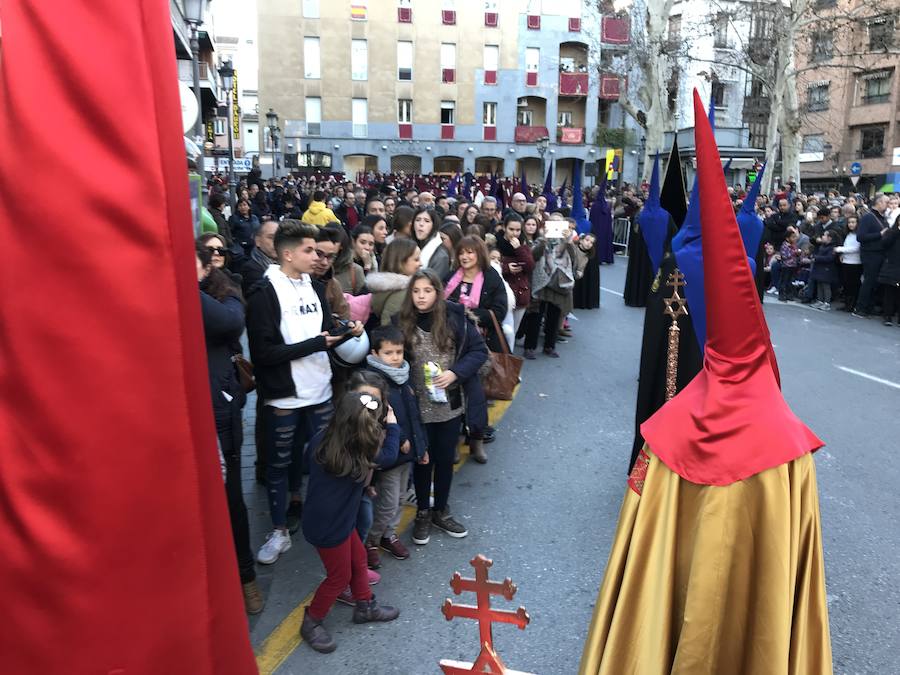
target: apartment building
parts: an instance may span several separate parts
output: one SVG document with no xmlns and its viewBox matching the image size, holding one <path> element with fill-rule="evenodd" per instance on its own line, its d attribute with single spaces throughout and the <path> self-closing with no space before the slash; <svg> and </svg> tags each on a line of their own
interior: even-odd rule
<svg viewBox="0 0 900 675">
<path fill-rule="evenodd" d="M 849 23 L 843 22 L 834 30 L 811 31 L 803 40 L 798 40 L 796 58 L 800 75 L 799 94 L 803 113 L 801 167 L 804 190 L 824 190 L 835 186 L 845 192 L 852 189 L 871 195 L 887 184 L 900 190 L 900 93 L 898 15 L 896 10 L 885 14 L 877 2 L 866 5 L 862 0 L 850 0 L 839 5 L 832 0 L 818 0 L 817 4 L 826 15 L 829 7 L 844 14 L 847 9 L 858 11 L 861 18 Z M 851 183 L 855 168 L 859 173 L 856 187 Z"/>
<path fill-rule="evenodd" d="M 542 162 L 553 162 L 558 183 L 571 174 L 575 158 L 593 162 L 605 155 L 606 148 L 596 144 L 598 129 L 627 125 L 617 102 L 617 78 L 596 72 L 600 49 L 624 49 L 629 45 L 629 19 L 600 15 L 578 0 L 258 0 L 259 106 L 261 117 L 271 108 L 278 114 L 282 130 L 279 150 L 275 153 L 264 127 L 260 161 L 264 175 L 271 173 L 272 156 L 283 155 L 284 166 L 302 171 L 316 169 L 353 172 L 368 170 L 450 174 L 463 171 L 525 175 L 530 182 L 540 182 Z M 634 180 L 636 166 L 626 168 L 625 180 Z"/>
<path fill-rule="evenodd" d="M 207 20 L 198 30 L 199 55 L 200 114 L 203 125 L 207 147 L 211 147 L 215 144 L 217 123 L 217 107 L 220 94 L 215 41 L 210 24 Z M 193 87 L 193 65 L 191 45 L 191 28 L 185 17 L 184 4 L 183 0 L 170 0 L 170 12 L 177 62 L 179 81 Z"/>
</svg>

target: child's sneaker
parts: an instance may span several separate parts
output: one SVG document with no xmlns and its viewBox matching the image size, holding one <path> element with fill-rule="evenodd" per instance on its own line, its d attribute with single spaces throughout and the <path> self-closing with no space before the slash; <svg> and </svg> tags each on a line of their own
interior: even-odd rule
<svg viewBox="0 0 900 675">
<path fill-rule="evenodd" d="M 407 548 L 402 543 L 395 533 L 390 538 L 382 537 L 380 541 L 380 547 L 384 550 L 389 553 L 395 558 L 399 560 L 404 560 L 409 558 L 410 554 Z"/>
<path fill-rule="evenodd" d="M 257 561 L 261 564 L 271 564 L 277 561 L 280 555 L 291 548 L 291 538 L 286 530 L 277 529 L 270 534 L 265 543 L 260 549 L 257 555 Z"/>
<path fill-rule="evenodd" d="M 426 545 L 430 540 L 431 515 L 429 511 L 417 511 L 413 528 L 412 540 L 417 545 Z"/>
<path fill-rule="evenodd" d="M 457 538 L 461 538 L 466 537 L 468 533 L 467 529 L 450 515 L 449 506 L 442 511 L 432 511 L 432 523 L 439 528 L 443 530 L 452 537 Z"/>
<path fill-rule="evenodd" d="M 381 575 L 377 572 L 371 569 L 367 569 L 367 578 L 369 586 L 375 585 L 379 583 L 381 579 Z"/>
<path fill-rule="evenodd" d="M 355 607 L 355 603 L 350 586 L 347 586 L 339 595 L 337 598 L 337 601 L 349 606 Z"/>
<path fill-rule="evenodd" d="M 403 504 L 411 506 L 416 506 L 417 502 L 415 490 L 412 486 L 406 492 L 403 498 Z"/>
<path fill-rule="evenodd" d="M 367 545 L 367 565 L 370 570 L 374 570 L 380 568 L 381 562 L 377 546 L 373 545 Z"/>
</svg>

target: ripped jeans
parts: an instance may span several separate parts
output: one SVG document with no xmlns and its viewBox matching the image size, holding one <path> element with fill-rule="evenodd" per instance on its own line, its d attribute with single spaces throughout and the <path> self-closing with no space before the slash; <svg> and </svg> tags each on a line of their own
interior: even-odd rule
<svg viewBox="0 0 900 675">
<path fill-rule="evenodd" d="M 316 433 L 327 425 L 333 414 L 333 406 L 330 400 L 322 403 L 302 408 L 292 409 L 285 409 L 266 406 L 265 444 L 267 457 L 266 476 L 267 492 L 273 528 L 286 528 L 286 513 L 288 505 L 288 493 L 299 495 L 305 446 Z"/>
</svg>

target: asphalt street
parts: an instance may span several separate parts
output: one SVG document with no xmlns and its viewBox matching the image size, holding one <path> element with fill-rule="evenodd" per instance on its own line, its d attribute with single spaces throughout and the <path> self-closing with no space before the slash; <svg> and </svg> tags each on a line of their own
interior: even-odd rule
<svg viewBox="0 0 900 675">
<path fill-rule="evenodd" d="M 274 566 L 259 566 L 259 581 L 268 601 L 264 613 L 249 622 L 262 673 L 289 675 L 360 673 L 380 675 L 437 673 L 440 658 L 474 660 L 479 650 L 477 623 L 463 619 L 445 620 L 439 608 L 445 598 L 474 603 L 472 595 L 453 596 L 448 583 L 455 570 L 470 577 L 469 560 L 480 552 L 493 560 L 492 579 L 512 578 L 519 588 L 515 601 L 495 600 L 495 608 L 527 607 L 532 622 L 523 632 L 510 625 L 494 626 L 495 647 L 509 668 L 541 674 L 575 674 L 598 588 L 603 574 L 622 499 L 631 444 L 643 310 L 624 306 L 621 297 L 627 260 L 617 257 L 615 265 L 601 268 L 601 309 L 576 312 L 575 337 L 559 347 L 562 359 L 539 358 L 525 364 L 521 389 L 497 428 L 497 442 L 487 446 L 490 462 L 483 466 L 468 461 L 455 475 L 450 506 L 471 532 L 458 541 L 434 532 L 428 546 L 416 547 L 403 535 L 413 554 L 407 562 L 384 557 L 382 582 L 373 589 L 380 600 L 401 608 L 401 618 L 390 624 L 354 626 L 349 607 L 337 605 L 325 622 L 339 644 L 336 653 L 321 656 L 297 641 L 301 605 L 324 576 L 319 558 L 298 532 L 293 547 Z M 900 673 L 900 503 L 900 463 L 895 459 L 900 431 L 900 330 L 838 312 L 826 312 L 767 300 L 765 309 L 780 366 L 784 395 L 797 415 L 828 444 L 816 454 L 835 673 Z M 252 400 L 247 406 L 244 483 L 255 551 L 270 529 L 264 490 L 253 482 Z"/>
</svg>

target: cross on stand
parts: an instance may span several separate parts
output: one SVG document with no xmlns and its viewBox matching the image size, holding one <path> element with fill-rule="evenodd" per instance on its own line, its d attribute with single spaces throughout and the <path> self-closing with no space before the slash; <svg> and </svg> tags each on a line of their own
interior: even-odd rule
<svg viewBox="0 0 900 675">
<path fill-rule="evenodd" d="M 448 621 L 458 617 L 478 620 L 479 626 L 481 650 L 475 663 L 471 663 L 448 660 L 441 660 L 440 666 L 445 675 L 462 675 L 466 673 L 480 673 L 498 675 L 528 675 L 507 669 L 500 658 L 493 649 L 492 624 L 496 622 L 513 624 L 524 630 L 530 621 L 530 617 L 523 606 L 514 611 L 492 609 L 490 602 L 491 595 L 500 595 L 510 602 L 516 594 L 517 587 L 508 577 L 502 582 L 488 581 L 488 571 L 494 562 L 479 553 L 470 563 L 475 570 L 475 579 L 462 578 L 459 572 L 455 572 L 450 582 L 454 594 L 459 595 L 463 592 L 476 592 L 477 606 L 454 604 L 448 597 L 442 605 L 442 612 Z"/>
</svg>

